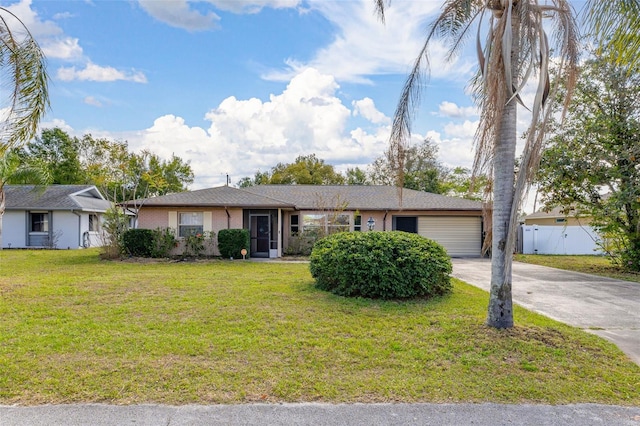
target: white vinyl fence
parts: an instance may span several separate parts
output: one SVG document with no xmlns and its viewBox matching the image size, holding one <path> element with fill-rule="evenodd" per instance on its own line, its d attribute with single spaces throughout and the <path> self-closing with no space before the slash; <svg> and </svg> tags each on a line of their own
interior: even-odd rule
<svg viewBox="0 0 640 426">
<path fill-rule="evenodd" d="M 520 252 L 524 254 L 544 254 L 567 255 L 583 255 L 604 254 L 598 244 L 602 239 L 590 226 L 552 226 L 522 225 L 520 236 Z"/>
</svg>

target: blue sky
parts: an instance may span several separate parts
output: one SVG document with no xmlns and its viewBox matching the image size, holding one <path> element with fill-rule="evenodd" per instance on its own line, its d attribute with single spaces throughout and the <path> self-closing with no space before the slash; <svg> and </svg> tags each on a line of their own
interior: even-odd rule
<svg viewBox="0 0 640 426">
<path fill-rule="evenodd" d="M 50 78 L 51 110 L 43 121 L 42 128 L 59 127 L 71 134 L 126 140 L 132 150 L 148 149 L 167 158 L 173 153 L 190 162 L 197 177 L 191 189 L 222 185 L 229 173 L 232 183 L 259 170 L 266 171 L 279 162 L 292 162 L 297 156 L 314 153 L 343 172 L 347 167 L 366 166 L 383 153 L 388 143 L 390 121 L 407 72 L 420 48 L 428 24 L 440 5 L 439 1 L 393 0 L 388 7 L 385 26 L 376 17 L 373 0 L 184 0 L 54 1 L 22 0 L 18 2 L 1 2 L 25 22 L 47 54 Z M 441 161 L 450 166 L 471 166 L 477 112 L 464 90 L 474 71 L 474 55 L 463 54 L 455 63 L 444 63 L 442 50 L 436 42 L 431 54 L 432 74 L 415 119 L 415 142 L 430 136 L 439 146 Z"/>
</svg>

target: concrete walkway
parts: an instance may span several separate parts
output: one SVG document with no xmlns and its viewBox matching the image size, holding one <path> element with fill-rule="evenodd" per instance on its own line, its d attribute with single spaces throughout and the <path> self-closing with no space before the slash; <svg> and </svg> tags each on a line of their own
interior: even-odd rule
<svg viewBox="0 0 640 426">
<path fill-rule="evenodd" d="M 517 262 L 513 263 L 513 285 L 512 292 L 514 302 L 528 309 L 600 336 L 614 343 L 635 362 L 640 365 L 640 283 L 635 283 Z M 453 259 L 453 276 L 488 291 L 490 284 L 490 259 Z"/>
</svg>

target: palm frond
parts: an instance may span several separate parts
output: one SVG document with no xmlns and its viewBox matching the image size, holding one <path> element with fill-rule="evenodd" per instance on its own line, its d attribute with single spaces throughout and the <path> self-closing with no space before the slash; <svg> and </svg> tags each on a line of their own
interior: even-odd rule
<svg viewBox="0 0 640 426">
<path fill-rule="evenodd" d="M 0 71 L 3 75 L 3 80 L 12 86 L 8 112 L 0 134 L 0 145 L 5 149 L 12 147 L 29 140 L 36 134 L 39 122 L 49 108 L 48 85 L 48 79 L 44 54 L 35 40 L 19 18 L 5 8 L 0 7 Z M 19 23 L 20 33 L 13 31 L 9 22 L 3 15 L 9 15 Z"/>
</svg>

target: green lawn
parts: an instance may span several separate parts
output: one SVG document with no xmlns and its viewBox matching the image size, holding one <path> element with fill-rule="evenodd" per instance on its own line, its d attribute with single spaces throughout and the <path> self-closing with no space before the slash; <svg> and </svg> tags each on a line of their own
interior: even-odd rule
<svg viewBox="0 0 640 426">
<path fill-rule="evenodd" d="M 327 402 L 442 402 L 571 403 L 586 402 L 640 406 L 640 367 L 630 362 L 613 344 L 594 336 L 516 307 L 516 328 L 502 332 L 483 326 L 488 294 L 456 280 L 454 294 L 433 301 L 385 302 L 341 298 L 316 290 L 306 264 L 257 263 L 237 261 L 139 263 L 99 260 L 96 251 L 29 251 L 5 250 L 0 253 L 0 404 L 28 404 L 98 402 L 121 404 L 160 402 L 168 404 L 320 401 Z"/>
<path fill-rule="evenodd" d="M 636 273 L 623 271 L 617 266 L 612 264 L 608 257 L 603 256 L 581 255 L 525 255 L 519 254 L 514 258 L 518 261 L 568 270 L 624 280 L 638 282 L 640 283 L 640 274 Z"/>
</svg>

